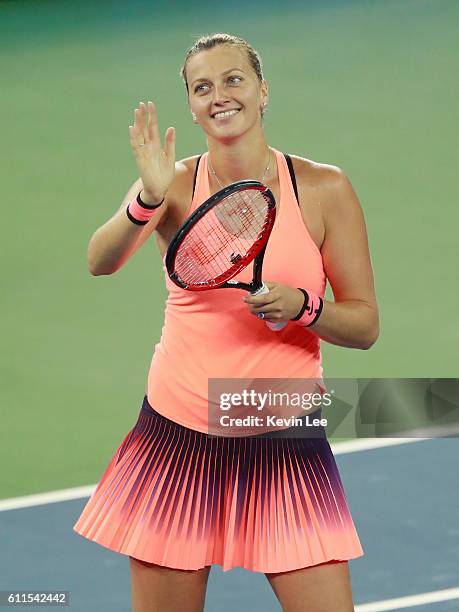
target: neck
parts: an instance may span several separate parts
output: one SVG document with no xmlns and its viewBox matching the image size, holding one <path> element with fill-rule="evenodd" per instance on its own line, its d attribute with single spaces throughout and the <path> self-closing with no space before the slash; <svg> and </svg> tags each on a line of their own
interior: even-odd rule
<svg viewBox="0 0 459 612">
<path fill-rule="evenodd" d="M 272 170 L 274 153 L 269 153 L 269 147 L 262 133 L 256 138 L 244 139 L 240 139 L 228 142 L 217 141 L 209 137 L 208 140 L 208 146 L 210 162 L 220 182 L 225 186 L 230 183 L 245 179 L 252 179 L 261 180 L 265 172 L 268 162 L 269 154 L 271 159 L 270 168 L 268 174 L 263 180 L 267 181 Z"/>
</svg>

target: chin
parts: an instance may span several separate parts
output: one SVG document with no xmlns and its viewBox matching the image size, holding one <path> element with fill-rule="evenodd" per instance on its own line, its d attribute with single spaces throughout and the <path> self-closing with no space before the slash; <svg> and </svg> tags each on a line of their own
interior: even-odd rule
<svg viewBox="0 0 459 612">
<path fill-rule="evenodd" d="M 224 142 L 230 141 L 239 138 L 243 136 L 253 128 L 256 127 L 256 124 L 251 125 L 239 126 L 238 128 L 231 126 L 222 126 L 218 128 L 212 127 L 212 129 L 206 132 L 208 136 L 210 136 L 216 140 Z"/>
<path fill-rule="evenodd" d="M 245 130 L 230 128 L 231 127 L 219 128 L 215 129 L 213 125 L 211 130 L 206 130 L 206 135 L 211 137 L 217 140 L 223 141 L 224 140 L 237 138 L 245 133 Z"/>
</svg>

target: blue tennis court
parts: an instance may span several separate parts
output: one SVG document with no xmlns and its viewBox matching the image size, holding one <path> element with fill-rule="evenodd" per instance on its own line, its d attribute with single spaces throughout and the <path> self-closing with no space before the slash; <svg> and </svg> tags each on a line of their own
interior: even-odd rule
<svg viewBox="0 0 459 612">
<path fill-rule="evenodd" d="M 457 438 L 437 438 L 370 449 L 347 452 L 337 444 L 333 448 L 365 554 L 360 558 L 350 562 L 356 611 L 373 612 L 411 608 L 417 612 L 445 612 L 459 609 L 459 544 L 457 468 L 458 442 Z M 109 612 L 128 610 L 130 605 L 130 579 L 128 558 L 105 549 L 73 533 L 72 527 L 86 500 L 82 498 L 1 511 L 0 516 L 2 551 L 0 562 L 0 590 L 64 590 L 70 592 L 70 609 Z M 236 568 L 224 574 L 219 566 L 214 566 L 210 574 L 205 609 L 209 612 L 225 612 L 235 608 L 260 612 L 281 610 L 264 575 Z M 18 498 L 16 506 L 28 502 L 27 498 Z"/>
</svg>

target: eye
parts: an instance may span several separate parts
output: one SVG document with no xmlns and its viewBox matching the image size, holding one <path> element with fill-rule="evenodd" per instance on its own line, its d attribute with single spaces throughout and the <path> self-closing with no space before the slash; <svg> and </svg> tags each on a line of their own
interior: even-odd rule
<svg viewBox="0 0 459 612">
<path fill-rule="evenodd" d="M 200 93 L 205 90 L 202 89 L 209 86 L 208 85 L 204 83 L 197 85 L 194 90 L 195 93 Z"/>
<path fill-rule="evenodd" d="M 236 79 L 240 80 L 235 84 L 238 84 L 241 80 L 242 82 L 242 77 L 241 77 L 237 75 L 233 75 L 229 77 L 230 82 L 231 80 L 233 83 L 235 79 Z"/>
</svg>

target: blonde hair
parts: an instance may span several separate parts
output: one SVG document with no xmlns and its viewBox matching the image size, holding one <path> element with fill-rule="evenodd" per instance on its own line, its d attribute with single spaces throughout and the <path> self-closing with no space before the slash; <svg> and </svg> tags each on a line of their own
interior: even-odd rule
<svg viewBox="0 0 459 612">
<path fill-rule="evenodd" d="M 208 50 L 221 45 L 232 45 L 246 52 L 250 64 L 261 83 L 264 79 L 262 69 L 262 61 L 257 51 L 246 41 L 240 37 L 224 33 L 215 33 L 210 35 L 206 35 L 199 38 L 187 52 L 184 63 L 180 71 L 180 75 L 184 81 L 188 94 L 189 91 L 186 74 L 186 65 L 189 58 L 205 50 Z"/>
</svg>

